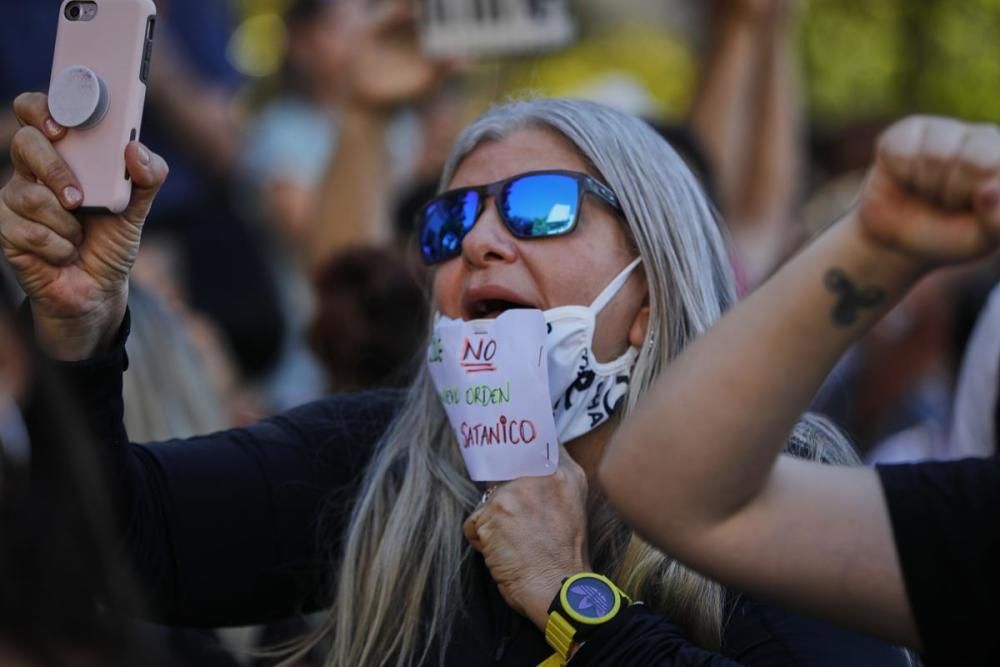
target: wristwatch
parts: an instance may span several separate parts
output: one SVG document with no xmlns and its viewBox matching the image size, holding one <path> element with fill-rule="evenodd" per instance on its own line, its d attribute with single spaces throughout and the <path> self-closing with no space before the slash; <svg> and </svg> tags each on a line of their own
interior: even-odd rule
<svg viewBox="0 0 1000 667">
<path fill-rule="evenodd" d="M 545 631 L 546 640 L 556 653 L 544 665 L 562 665 L 567 661 L 572 645 L 584 640 L 599 627 L 615 618 L 631 602 L 630 598 L 606 577 L 592 572 L 583 572 L 564 579 L 561 587 L 550 606 Z"/>
</svg>

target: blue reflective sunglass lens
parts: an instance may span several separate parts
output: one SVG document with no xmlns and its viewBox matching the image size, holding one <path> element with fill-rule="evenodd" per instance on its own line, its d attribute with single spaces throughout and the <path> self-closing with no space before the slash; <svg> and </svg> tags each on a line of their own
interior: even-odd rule
<svg viewBox="0 0 1000 667">
<path fill-rule="evenodd" d="M 479 200 L 478 194 L 472 190 L 452 194 L 435 199 L 427 205 L 422 214 L 420 238 L 421 249 L 424 260 L 429 263 L 438 262 L 460 254 L 462 241 L 475 222 Z"/>
<path fill-rule="evenodd" d="M 578 181 L 571 176 L 560 174 L 535 174 L 516 179 L 507 186 L 503 212 L 514 234 L 523 238 L 533 238 L 551 236 L 568 232 L 574 225 L 580 199 Z"/>
</svg>

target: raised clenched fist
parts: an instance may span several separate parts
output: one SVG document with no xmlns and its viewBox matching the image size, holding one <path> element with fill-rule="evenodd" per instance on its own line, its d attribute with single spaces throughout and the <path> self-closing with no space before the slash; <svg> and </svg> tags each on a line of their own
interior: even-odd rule
<svg viewBox="0 0 1000 667">
<path fill-rule="evenodd" d="M 858 205 L 858 213 L 864 230 L 875 241 L 910 258 L 926 268 L 985 255 L 995 248 L 1000 240 L 1000 130 L 995 125 L 965 123 L 949 118 L 913 116 L 892 125 L 880 139 L 874 164 L 865 183 Z"/>
</svg>

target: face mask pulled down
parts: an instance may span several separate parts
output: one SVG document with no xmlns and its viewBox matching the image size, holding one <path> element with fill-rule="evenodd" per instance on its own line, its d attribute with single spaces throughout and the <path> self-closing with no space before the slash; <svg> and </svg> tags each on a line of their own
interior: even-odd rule
<svg viewBox="0 0 1000 667">
<path fill-rule="evenodd" d="M 579 437 L 608 420 L 624 398 L 637 352 L 633 347 L 616 359 L 602 364 L 596 360 L 592 347 L 597 315 L 620 290 L 640 260 L 636 259 L 614 278 L 590 306 L 572 305 L 545 310 L 517 309 L 506 311 L 495 319 L 465 321 L 438 316 L 428 354 L 428 366 L 437 391 L 453 429 L 472 481 L 505 481 L 524 476 L 541 476 L 554 473 L 558 466 L 559 444 Z"/>
</svg>

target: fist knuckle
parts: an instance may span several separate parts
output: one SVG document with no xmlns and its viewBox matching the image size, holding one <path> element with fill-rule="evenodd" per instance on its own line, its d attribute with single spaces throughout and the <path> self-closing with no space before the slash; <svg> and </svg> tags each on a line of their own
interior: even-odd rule
<svg viewBox="0 0 1000 667">
<path fill-rule="evenodd" d="M 890 128 L 890 132 L 894 131 L 901 133 L 908 133 L 920 131 L 924 125 L 924 124 L 928 122 L 928 118 L 921 115 L 910 115 L 899 121 Z"/>
<path fill-rule="evenodd" d="M 12 154 L 24 154 L 32 140 L 31 136 L 34 129 L 26 126 L 18 129 L 12 138 L 10 145 Z"/>
<path fill-rule="evenodd" d="M 986 122 L 976 123 L 970 125 L 970 133 L 985 138 L 991 137 L 1000 138 L 1000 126 L 994 123 Z"/>
<path fill-rule="evenodd" d="M 928 133 L 946 133 L 959 134 L 965 130 L 967 123 L 950 117 L 933 117 L 927 128 Z"/>
<path fill-rule="evenodd" d="M 32 93 L 22 93 L 14 98 L 12 106 L 14 113 L 19 119 L 23 119 L 30 112 L 31 104 L 31 99 Z"/>
<path fill-rule="evenodd" d="M 32 247 L 38 249 L 44 249 L 51 245 L 53 238 L 53 233 L 47 228 L 41 225 L 33 224 L 28 226 L 25 232 L 25 241 Z"/>
<path fill-rule="evenodd" d="M 35 110 L 44 100 L 46 96 L 38 92 L 25 92 L 18 95 L 14 98 L 13 105 L 14 109 L 20 112 L 25 110 L 25 112 Z"/>
<path fill-rule="evenodd" d="M 970 128 L 966 135 L 965 147 L 973 147 L 996 145 L 1000 144 L 1000 129 L 991 124 L 979 124 Z"/>
<path fill-rule="evenodd" d="M 41 188 L 23 188 L 17 197 L 17 210 L 26 217 L 34 219 L 38 217 L 46 208 L 48 202 L 44 192 Z"/>
<path fill-rule="evenodd" d="M 17 190 L 17 180 L 12 178 L 0 191 L 0 206 L 4 209 L 10 209 L 11 202 L 14 201 Z"/>
<path fill-rule="evenodd" d="M 491 513 L 499 514 L 503 515 L 509 513 L 511 509 L 511 501 L 507 494 L 503 495 L 495 494 L 489 503 L 490 507 Z"/>
<path fill-rule="evenodd" d="M 18 156 L 25 162 L 33 166 L 37 159 L 38 149 L 44 139 L 40 131 L 31 126 L 24 126 L 17 131 L 11 141 L 10 148 L 10 154 L 15 160 Z"/>
<path fill-rule="evenodd" d="M 926 176 L 932 177 L 942 171 L 948 165 L 952 157 L 939 147 L 928 147 L 920 156 L 920 162 Z"/>
</svg>

